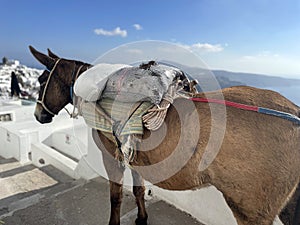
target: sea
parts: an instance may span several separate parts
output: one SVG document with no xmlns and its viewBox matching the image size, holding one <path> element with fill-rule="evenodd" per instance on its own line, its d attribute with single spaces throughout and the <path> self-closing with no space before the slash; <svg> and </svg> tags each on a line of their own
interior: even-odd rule
<svg viewBox="0 0 300 225">
<path fill-rule="evenodd" d="M 292 86 L 274 87 L 264 87 L 264 89 L 274 90 L 274 91 L 278 92 L 282 95 L 287 98 L 294 103 L 300 107 L 300 86 L 298 85 L 294 85 L 296 86 Z"/>
</svg>

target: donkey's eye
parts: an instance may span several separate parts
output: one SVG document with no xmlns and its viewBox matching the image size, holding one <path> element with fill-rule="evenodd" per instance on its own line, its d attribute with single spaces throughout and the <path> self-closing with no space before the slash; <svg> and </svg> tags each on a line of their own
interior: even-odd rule
<svg viewBox="0 0 300 225">
<path fill-rule="evenodd" d="M 42 87 L 46 85 L 46 82 L 42 82 L 41 84 L 40 82 L 40 87 Z"/>
<path fill-rule="evenodd" d="M 49 71 L 45 70 L 44 70 L 42 74 L 39 76 L 38 80 L 40 84 L 41 87 L 43 83 L 45 83 L 48 78 L 49 74 L 50 74 Z"/>
</svg>

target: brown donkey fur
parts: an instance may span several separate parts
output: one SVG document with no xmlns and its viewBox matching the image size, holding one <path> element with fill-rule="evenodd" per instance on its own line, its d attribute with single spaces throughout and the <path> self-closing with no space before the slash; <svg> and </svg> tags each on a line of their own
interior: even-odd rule
<svg viewBox="0 0 300 225">
<path fill-rule="evenodd" d="M 147 224 L 147 214 L 145 208 L 143 178 L 150 181 L 155 181 L 156 177 L 160 175 L 160 171 L 144 171 L 142 166 L 148 166 L 163 161 L 172 154 L 178 145 L 183 150 L 189 152 L 191 156 L 184 166 L 176 173 L 169 177 L 156 183 L 157 186 L 170 190 L 187 190 L 196 189 L 209 185 L 213 185 L 221 192 L 232 211 L 239 225 L 271 225 L 274 219 L 280 212 L 297 187 L 300 177 L 300 128 L 291 122 L 280 118 L 249 111 L 244 111 L 236 108 L 226 107 L 226 131 L 219 151 L 216 157 L 206 170 L 200 171 L 199 166 L 209 139 L 213 120 L 217 126 L 222 123 L 223 113 L 220 105 L 194 102 L 195 108 L 193 112 L 182 111 L 180 116 L 177 107 L 186 108 L 192 103 L 188 99 L 177 99 L 170 108 L 165 119 L 165 126 L 154 132 L 146 130 L 142 138 L 144 140 L 150 139 L 152 141 L 142 141 L 141 148 L 133 165 L 136 170 L 132 172 L 134 184 L 133 190 L 138 207 L 138 216 L 135 224 L 142 225 Z M 244 86 L 222 89 L 225 100 L 269 108 L 290 113 L 299 116 L 300 108 L 276 92 Z M 94 130 L 93 135 L 95 141 L 103 155 L 103 162 L 110 178 L 111 204 L 111 215 L 109 225 L 120 225 L 120 209 L 122 194 L 122 181 L 124 169 L 111 157 L 115 152 L 115 144 L 101 132 Z M 52 87 L 44 97 L 48 107 L 58 112 L 70 98 L 70 94 L 66 94 L 71 84 L 71 73 L 79 66 L 72 60 L 62 59 L 55 69 L 48 86 Z M 57 58 L 47 56 L 30 47 L 32 54 L 51 71 Z M 51 122 L 52 116 L 41 105 L 37 104 L 35 113 L 36 119 L 42 123 Z M 157 137 L 163 136 L 166 128 L 167 134 L 159 145 L 147 151 L 141 151 L 149 148 L 149 142 L 154 143 Z M 200 133 L 194 132 L 195 122 L 191 118 L 191 113 L 196 113 L 199 119 L 200 127 Z M 182 141 L 180 137 L 182 128 L 187 130 L 189 138 Z M 208 94 L 212 98 L 218 98 L 218 92 L 213 92 Z M 185 155 L 179 154 L 175 161 L 180 162 Z M 55 86 L 59 79 L 65 85 Z M 212 117 L 211 112 L 212 106 L 216 115 Z M 196 144 L 191 146 L 192 140 L 196 140 Z M 198 97 L 205 97 L 205 94 L 199 94 Z"/>
</svg>

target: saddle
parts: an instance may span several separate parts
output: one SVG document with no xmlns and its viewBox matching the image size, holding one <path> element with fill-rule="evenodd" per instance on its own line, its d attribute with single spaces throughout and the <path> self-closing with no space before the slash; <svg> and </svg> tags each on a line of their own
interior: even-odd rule
<svg viewBox="0 0 300 225">
<path fill-rule="evenodd" d="M 83 99 L 80 105 L 79 109 L 87 124 L 91 127 L 110 134 L 110 139 L 114 140 L 117 147 L 116 156 L 123 165 L 129 166 L 134 159 L 145 127 L 150 130 L 157 130 L 162 125 L 168 109 L 175 98 L 182 97 L 192 97 L 197 91 L 195 87 L 197 81 L 190 81 L 186 75 L 179 69 L 165 64 L 159 64 L 154 61 L 149 62 L 135 67 L 121 64 L 102 64 L 98 65 L 90 71 L 84 72 L 77 80 L 74 87 L 75 94 Z"/>
</svg>

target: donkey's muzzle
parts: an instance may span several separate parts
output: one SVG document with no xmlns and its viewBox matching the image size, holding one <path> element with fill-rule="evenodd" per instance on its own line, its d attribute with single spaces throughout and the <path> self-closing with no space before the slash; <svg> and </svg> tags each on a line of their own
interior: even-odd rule
<svg viewBox="0 0 300 225">
<path fill-rule="evenodd" d="M 42 124 L 44 124 L 52 122 L 53 116 L 48 114 L 44 114 L 38 115 L 35 114 L 35 116 L 36 120 Z"/>
<path fill-rule="evenodd" d="M 54 116 L 50 114 L 46 111 L 38 104 L 35 109 L 34 115 L 37 121 L 41 123 L 42 124 L 48 123 L 52 122 L 53 117 Z"/>
</svg>

